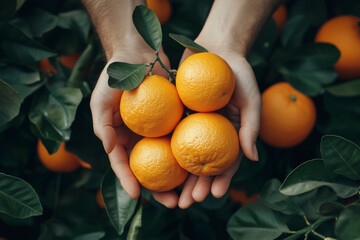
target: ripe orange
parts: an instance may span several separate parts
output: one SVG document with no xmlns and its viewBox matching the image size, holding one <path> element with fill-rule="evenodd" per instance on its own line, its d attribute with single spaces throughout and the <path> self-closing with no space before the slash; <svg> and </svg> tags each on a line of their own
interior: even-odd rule
<svg viewBox="0 0 360 240">
<path fill-rule="evenodd" d="M 134 132 L 140 135 L 148 137 L 160 137 L 169 134 L 175 127 L 182 117 L 183 111 L 183 106 L 177 93 L 175 86 L 163 77 L 156 75 L 152 75 L 146 77 L 138 87 L 129 91 L 124 91 L 121 98 L 120 107 L 120 112 L 123 120 L 127 127 Z"/>
<path fill-rule="evenodd" d="M 264 91 L 262 95 L 263 106 L 262 108 L 261 117 L 260 138 L 270 145 L 277 147 L 292 147 L 302 142 L 310 133 L 315 125 L 316 117 L 316 109 L 312 99 L 298 91 L 286 82 L 281 82 L 271 86 Z"/>
<path fill-rule="evenodd" d="M 169 21 L 172 11 L 172 7 L 170 1 L 171 0 L 147 0 L 147 7 L 155 12 L 159 20 L 161 25 L 162 25 Z"/>
<path fill-rule="evenodd" d="M 96 200 L 99 206 L 104 209 L 105 208 L 105 204 L 100 190 L 99 188 L 96 193 Z"/>
<path fill-rule="evenodd" d="M 79 158 L 79 163 L 82 167 L 90 169 L 92 168 L 90 164 L 80 159 Z"/>
<path fill-rule="evenodd" d="M 70 69 L 72 69 L 79 58 L 81 54 L 79 53 L 75 53 L 70 55 L 65 55 L 59 56 L 60 62 L 65 66 Z M 39 63 L 39 70 L 42 71 L 53 71 L 51 72 L 57 73 L 57 71 L 51 64 L 48 59 L 42 59 Z"/>
<path fill-rule="evenodd" d="M 251 196 L 249 196 L 247 195 L 245 189 L 239 190 L 235 188 L 230 188 L 229 193 L 229 198 L 232 202 L 239 203 L 243 206 L 252 202 L 256 201 L 259 195 L 258 193 L 254 194 Z"/>
<path fill-rule="evenodd" d="M 216 113 L 195 113 L 182 120 L 175 129 L 171 139 L 171 146 L 173 154 L 181 167 L 190 172 L 196 175 L 203 176 L 219 175 L 233 165 L 239 154 L 239 141 L 237 133 L 230 121 L 221 115 Z"/>
<path fill-rule="evenodd" d="M 177 72 L 176 81 L 176 87 L 179 95 L 184 105 L 193 110 L 200 112 L 209 112 L 217 110 L 227 105 L 233 93 L 235 86 L 235 78 L 232 70 L 225 60 L 212 53 L 204 52 L 192 55 L 185 60 L 180 66 Z"/>
<path fill-rule="evenodd" d="M 279 31 L 280 32 L 285 24 L 285 23 L 287 19 L 287 10 L 284 4 L 281 4 L 273 14 L 272 17 L 275 21 L 276 24 Z"/>
<path fill-rule="evenodd" d="M 180 167 L 173 155 L 171 149 L 169 137 L 163 137 L 159 138 L 144 138 L 137 143 L 131 151 L 129 163 L 131 170 L 141 185 L 149 190 L 159 192 L 168 191 L 180 185 L 186 178 L 188 174 L 184 169 Z"/>
<path fill-rule="evenodd" d="M 358 25 L 360 21 L 360 17 L 348 15 L 344 15 L 333 18 L 324 23 L 317 33 L 315 38 L 315 42 L 319 42 L 330 43 L 336 46 L 341 53 L 340 57 L 336 63 L 334 67 L 338 73 L 340 79 L 352 79 L 360 76 L 360 26 Z"/>
<path fill-rule="evenodd" d="M 57 172 L 65 173 L 74 171 L 75 170 L 80 167 L 79 159 L 75 154 L 68 152 L 65 148 L 65 143 L 63 142 L 61 143 L 59 148 L 58 151 L 50 155 L 41 141 L 42 140 L 38 140 L 37 150 L 38 156 L 41 161 L 45 167 L 52 171 Z"/>
</svg>

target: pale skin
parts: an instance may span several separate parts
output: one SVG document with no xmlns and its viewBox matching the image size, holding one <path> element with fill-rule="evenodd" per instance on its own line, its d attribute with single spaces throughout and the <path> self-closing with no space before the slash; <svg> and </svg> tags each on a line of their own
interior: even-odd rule
<svg viewBox="0 0 360 240">
<path fill-rule="evenodd" d="M 140 138 L 131 132 L 123 123 L 119 111 L 119 105 L 122 91 L 110 88 L 107 83 L 108 79 L 106 69 L 109 64 L 115 61 L 133 63 L 151 63 L 155 58 L 154 50 L 148 47 L 136 30 L 132 22 L 132 12 L 137 5 L 146 5 L 144 0 L 82 0 L 92 19 L 94 25 L 99 35 L 108 62 L 100 76 L 92 95 L 90 105 L 92 113 L 94 132 L 102 141 L 105 150 L 109 157 L 111 166 L 125 190 L 131 198 L 136 199 L 140 196 L 140 186 L 130 169 L 128 162 L 128 154 L 133 146 Z M 246 58 L 256 37 L 264 24 L 282 0 L 215 0 L 210 13 L 201 32 L 195 41 L 202 46 L 226 60 L 234 72 L 236 83 L 234 94 L 230 102 L 225 109 L 226 114 L 236 127 L 240 127 L 239 138 L 242 151 L 250 160 L 258 161 L 258 155 L 255 144 L 259 129 L 261 106 L 261 100 L 254 73 Z M 190 206 L 195 202 L 202 202 L 210 193 L 216 198 L 222 197 L 228 189 L 232 178 L 239 167 L 241 156 L 227 171 L 220 175 L 211 177 L 200 177 L 189 174 L 179 197 L 173 190 L 161 193 L 152 192 L 153 198 L 168 208 L 180 207 L 184 209 Z M 157 63 L 152 72 L 168 78 L 168 73 Z M 158 54 L 166 66 L 170 67 L 169 61 L 162 48 Z M 194 53 L 185 49 L 181 62 L 187 57 Z"/>
</svg>

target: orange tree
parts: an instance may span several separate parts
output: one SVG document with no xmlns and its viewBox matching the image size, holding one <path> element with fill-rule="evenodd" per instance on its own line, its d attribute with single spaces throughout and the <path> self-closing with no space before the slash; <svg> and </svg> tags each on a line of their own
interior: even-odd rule
<svg viewBox="0 0 360 240">
<path fill-rule="evenodd" d="M 210 196 L 186 210 L 164 208 L 153 200 L 149 192 L 143 188 L 141 200 L 132 200 L 123 190 L 119 181 L 109 167 L 108 160 L 100 142 L 93 134 L 89 102 L 89 97 L 104 63 L 102 53 L 88 16 L 79 3 L 71 0 L 45 1 L 2 0 L 0 6 L 0 144 L 0 238 L 15 239 L 217 239 L 359 239 L 360 206 L 359 199 L 360 164 L 360 75 L 339 82 L 335 66 L 343 50 L 325 40 L 314 42 L 316 35 L 325 22 L 339 15 L 360 16 L 360 3 L 355 0 L 338 1 L 332 0 L 302 0 L 286 2 L 287 20 L 279 32 L 273 19 L 269 20 L 258 37 L 248 58 L 255 72 L 261 92 L 280 82 L 288 82 L 291 92 L 281 91 L 271 99 L 276 119 L 289 117 L 293 113 L 286 113 L 294 107 L 285 106 L 279 109 L 274 99 L 281 98 L 278 103 L 294 104 L 297 118 L 280 121 L 274 129 L 281 129 L 281 139 L 302 139 L 294 146 L 277 146 L 271 139 L 277 139 L 278 130 L 268 129 L 265 141 L 260 137 L 257 143 L 260 159 L 257 163 L 244 158 L 231 183 L 231 189 L 237 189 L 249 196 L 258 196 L 256 201 L 242 206 L 230 199 L 228 194 L 219 199 Z M 170 20 L 161 27 L 154 13 L 140 6 L 134 13 L 134 21 L 150 34 L 139 32 L 155 51 L 160 44 L 151 45 L 154 39 L 160 39 L 172 63 L 179 62 L 184 46 L 200 53 L 207 50 L 189 40 L 196 37 L 202 26 L 210 9 L 212 0 L 191 1 L 173 0 Z M 55 173 L 43 166 L 37 153 L 37 144 L 40 138 L 49 154 L 57 152 L 62 143 L 66 141 L 66 150 L 75 154 L 83 161 L 90 164 L 92 169 L 78 168 L 69 173 Z M 146 72 L 154 63 L 146 63 L 135 66 L 123 63 L 116 63 L 109 66 L 110 86 L 122 89 L 130 85 L 132 89 L 140 84 Z M 313 104 L 301 104 L 305 98 L 314 103 L 317 121 L 306 136 L 286 120 L 302 124 L 305 118 L 300 113 L 302 108 Z M 81 53 L 74 65 L 67 65 L 60 59 L 76 53 Z M 348 49 L 360 41 L 359 23 L 355 28 Z M 39 68 L 39 62 L 45 59 L 57 70 Z M 175 77 L 175 70 L 168 69 L 171 80 Z M 105 210 L 96 202 L 104 199 Z M 266 109 L 266 116 L 271 118 L 272 110 Z M 121 73 L 128 72 L 140 73 L 134 75 Z M 332 28 L 332 35 L 337 36 L 336 31 Z M 101 197 L 97 191 L 101 187 Z M 188 114 L 193 112 L 186 108 Z"/>
</svg>

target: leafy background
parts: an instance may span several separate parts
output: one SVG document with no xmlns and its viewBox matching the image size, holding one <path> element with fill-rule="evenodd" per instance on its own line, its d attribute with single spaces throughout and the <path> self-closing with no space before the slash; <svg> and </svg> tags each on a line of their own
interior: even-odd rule
<svg viewBox="0 0 360 240">
<path fill-rule="evenodd" d="M 340 239 L 360 239 L 360 213 L 359 194 L 360 172 L 360 78 L 344 82 L 338 81 L 333 66 L 339 56 L 338 50 L 333 45 L 312 43 L 317 30 L 328 18 L 343 14 L 352 14 L 360 16 L 360 2 L 355 0 L 338 1 L 334 0 L 299 0 L 286 2 L 289 17 L 281 33 L 277 29 L 274 21 L 270 19 L 259 36 L 248 59 L 255 71 L 260 91 L 279 81 L 288 81 L 297 89 L 313 98 L 317 107 L 318 117 L 315 129 L 303 143 L 290 149 L 273 148 L 258 140 L 260 161 L 256 163 L 244 159 L 231 184 L 231 188 L 244 189 L 249 196 L 259 193 L 258 201 L 243 206 L 229 200 L 229 193 L 219 200 L 209 196 L 204 202 L 195 204 L 187 210 L 167 209 L 153 200 L 147 191 L 143 189 L 141 200 L 135 201 L 128 197 L 108 165 L 108 160 L 100 142 L 93 134 L 89 100 L 98 76 L 105 64 L 102 50 L 89 18 L 79 1 L 65 0 L 52 1 L 38 0 L 1 0 L 0 5 L 0 168 L 0 237 L 11 239 L 229 239 L 319 239 L 329 237 Z M 173 13 L 170 21 L 162 27 L 163 45 L 174 67 L 179 61 L 184 48 L 169 37 L 169 33 L 182 34 L 194 40 L 202 27 L 212 4 L 211 0 L 172 0 Z M 40 137 L 50 152 L 55 152 L 61 141 L 67 141 L 67 148 L 92 165 L 92 170 L 81 169 L 69 174 L 57 174 L 50 172 L 42 166 L 36 154 L 36 143 Z M 81 52 L 80 58 L 72 70 L 62 65 L 58 56 Z M 56 68 L 58 74 L 51 74 L 38 70 L 38 62 L 47 57 Z M 95 201 L 95 193 L 100 187 L 106 204 L 106 210 L 100 208 Z"/>
</svg>

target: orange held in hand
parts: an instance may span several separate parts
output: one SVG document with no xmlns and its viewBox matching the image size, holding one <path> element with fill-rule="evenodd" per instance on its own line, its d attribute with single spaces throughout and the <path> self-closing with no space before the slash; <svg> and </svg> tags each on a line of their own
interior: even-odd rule
<svg viewBox="0 0 360 240">
<path fill-rule="evenodd" d="M 160 192 L 168 191 L 180 185 L 186 178 L 188 174 L 184 169 L 180 167 L 173 155 L 171 149 L 169 137 L 164 137 L 160 138 L 144 138 L 137 143 L 132 150 L 129 162 L 131 170 L 141 185 L 151 191 Z"/>
<path fill-rule="evenodd" d="M 195 113 L 182 120 L 175 129 L 171 139 L 171 148 L 174 155 L 181 167 L 194 174 L 201 176 L 207 176 L 218 175 L 222 173 L 232 166 L 239 154 L 239 141 L 237 133 L 230 121 L 221 115 L 216 113 Z"/>
<path fill-rule="evenodd" d="M 195 111 L 202 112 L 209 112 L 217 110 L 227 105 L 233 93 L 235 86 L 235 79 L 232 70 L 225 60 L 212 53 L 204 52 L 192 55 L 185 60 L 180 66 L 177 72 L 176 79 L 176 87 L 181 100 L 187 107 Z"/>
<path fill-rule="evenodd" d="M 42 140 L 38 140 L 37 152 L 39 158 L 45 167 L 52 171 L 57 172 L 64 173 L 71 172 L 75 170 L 80 167 L 79 159 L 76 154 L 71 153 L 65 149 L 65 142 L 61 142 L 59 149 L 54 153 L 50 155 L 45 147 L 41 141 Z"/>
<path fill-rule="evenodd" d="M 171 0 L 147 0 L 147 7 L 155 12 L 159 20 L 161 25 L 162 25 L 169 21 L 172 11 L 172 7 L 170 1 Z"/>
<path fill-rule="evenodd" d="M 315 38 L 315 42 L 321 42 L 333 44 L 337 47 L 341 54 L 339 59 L 336 63 L 334 67 L 338 73 L 340 79 L 352 79 L 360 76 L 360 28 L 359 24 L 360 20 L 360 17 L 348 15 L 333 18 L 324 23 L 322 27 L 319 30 Z"/>
<path fill-rule="evenodd" d="M 120 109 L 121 116 L 124 122 L 129 129 L 138 134 L 147 137 L 160 137 L 169 134 L 175 127 L 182 117 L 183 111 L 183 106 L 177 93 L 175 86 L 163 77 L 156 75 L 152 75 L 146 77 L 138 87 L 132 90 L 124 92 L 121 98 Z"/>
<path fill-rule="evenodd" d="M 260 138 L 270 145 L 277 147 L 292 147 L 302 142 L 311 132 L 315 124 L 316 118 L 316 109 L 312 99 L 298 91 L 286 82 L 281 82 L 271 86 L 263 92 L 262 97 L 263 105 L 261 115 Z"/>
</svg>

